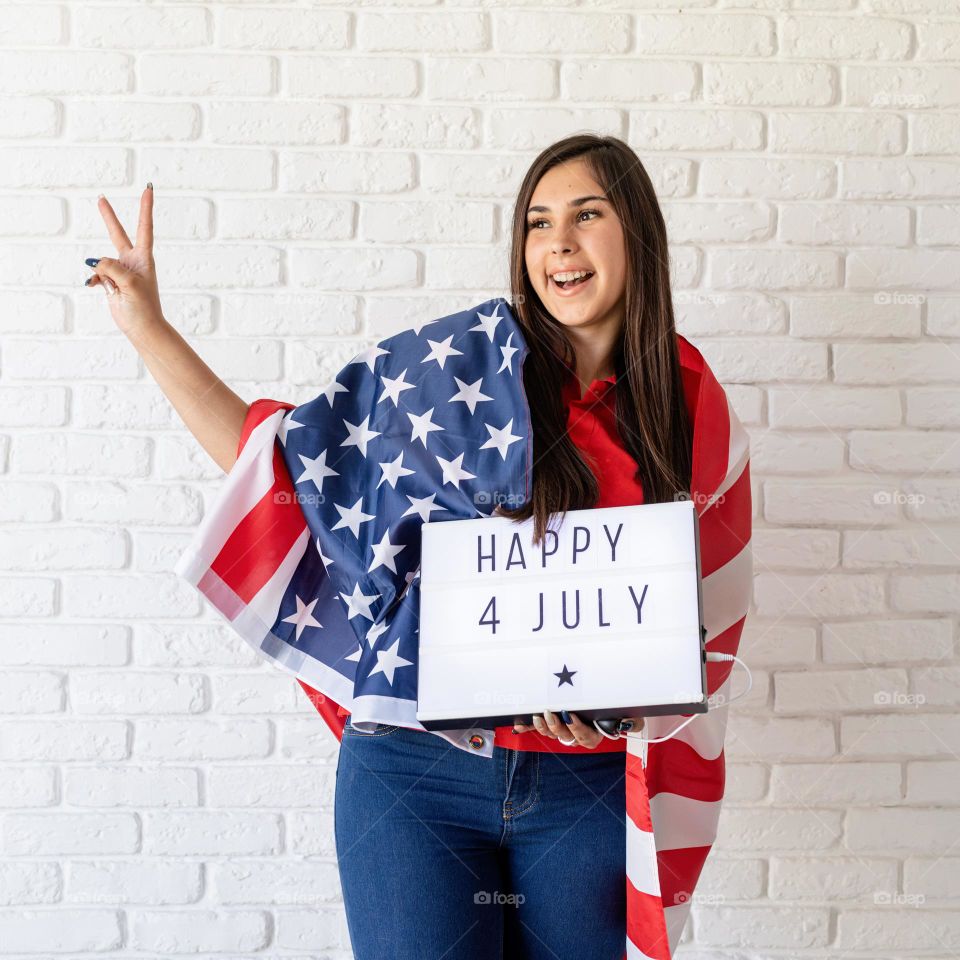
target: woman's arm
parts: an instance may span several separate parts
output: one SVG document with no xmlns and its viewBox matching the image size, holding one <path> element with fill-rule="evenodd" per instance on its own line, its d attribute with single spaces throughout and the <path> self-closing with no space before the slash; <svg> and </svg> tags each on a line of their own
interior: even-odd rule
<svg viewBox="0 0 960 960">
<path fill-rule="evenodd" d="M 184 339 L 161 315 L 126 331 L 128 337 L 143 359 L 146 367 L 193 435 L 214 461 L 226 472 L 234 465 L 248 404 L 225 384 L 206 364 Z"/>
<path fill-rule="evenodd" d="M 216 376 L 185 340 L 164 318 L 160 302 L 153 251 L 153 186 L 148 184 L 141 197 L 136 243 L 132 244 L 108 201 L 101 194 L 98 206 L 118 255 L 114 258 L 91 258 L 86 261 L 95 274 L 86 281 L 89 286 L 104 285 L 112 317 L 140 354 L 148 370 L 201 446 L 225 472 L 234 464 L 248 405 Z"/>
</svg>

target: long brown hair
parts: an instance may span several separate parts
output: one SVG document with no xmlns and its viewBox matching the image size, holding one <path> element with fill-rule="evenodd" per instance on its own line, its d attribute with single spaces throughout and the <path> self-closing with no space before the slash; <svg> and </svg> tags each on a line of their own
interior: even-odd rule
<svg viewBox="0 0 960 960">
<path fill-rule="evenodd" d="M 691 428 L 685 405 L 669 278 L 667 231 L 651 180 L 636 153 L 619 138 L 578 133 L 548 147 L 533 161 L 520 187 L 513 214 L 511 258 L 512 305 L 530 350 L 523 367 L 524 386 L 531 410 L 534 466 L 531 499 L 518 507 L 499 506 L 497 513 L 520 522 L 534 516 L 534 543 L 540 544 L 552 514 L 596 506 L 600 489 L 594 473 L 567 434 L 567 415 L 560 392 L 565 375 L 576 369 L 574 348 L 562 325 L 549 314 L 530 281 L 525 262 L 527 211 L 536 185 L 549 168 L 582 157 L 624 226 L 627 267 L 624 323 L 615 351 L 617 427 L 624 445 L 637 464 L 635 479 L 642 484 L 645 503 L 668 501 L 689 490 L 691 471 Z"/>
</svg>

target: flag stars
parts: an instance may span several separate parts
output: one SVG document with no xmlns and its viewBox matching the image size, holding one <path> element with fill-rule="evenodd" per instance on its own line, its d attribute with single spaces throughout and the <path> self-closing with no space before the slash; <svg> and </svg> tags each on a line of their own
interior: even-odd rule
<svg viewBox="0 0 960 960">
<path fill-rule="evenodd" d="M 359 353 L 347 363 L 349 364 L 360 363 L 366 363 L 371 373 L 374 373 L 374 364 L 377 358 L 382 355 L 387 355 L 391 352 L 382 348 L 377 344 L 369 347 Z"/>
<path fill-rule="evenodd" d="M 379 598 L 380 594 L 364 595 L 361 590 L 359 583 L 356 583 L 352 594 L 339 593 L 340 597 L 347 604 L 347 619 L 349 620 L 358 615 L 373 621 L 374 619 L 370 609 L 373 602 Z"/>
<path fill-rule="evenodd" d="M 395 556 L 405 548 L 406 544 L 392 544 L 389 539 L 389 528 L 384 534 L 380 542 L 372 545 L 373 555 L 374 559 L 367 572 L 369 573 L 381 566 L 387 566 L 395 575 L 397 571 L 394 560 Z"/>
<path fill-rule="evenodd" d="M 436 493 L 431 493 L 428 497 L 419 498 L 406 494 L 411 506 L 401 516 L 406 516 L 415 513 L 419 514 L 423 522 L 430 522 L 430 515 L 432 511 L 446 511 L 446 508 L 435 504 Z"/>
<path fill-rule="evenodd" d="M 296 640 L 299 641 L 304 630 L 308 627 L 314 627 L 319 628 L 323 626 L 313 616 L 313 611 L 317 603 L 319 598 L 312 600 L 308 605 L 296 594 L 296 612 L 285 618 L 280 622 L 295 624 L 295 632 Z"/>
<path fill-rule="evenodd" d="M 297 479 L 297 483 L 313 482 L 319 492 L 322 493 L 323 484 L 325 477 L 339 476 L 339 473 L 326 466 L 327 451 L 323 450 L 316 458 L 310 458 L 302 454 L 298 454 L 304 469 Z"/>
<path fill-rule="evenodd" d="M 379 404 L 388 398 L 396 408 L 403 391 L 416 388 L 414 384 L 406 382 L 405 377 L 407 371 L 405 368 L 397 378 L 390 378 L 382 375 L 381 380 L 384 386 L 384 389 L 377 402 Z"/>
<path fill-rule="evenodd" d="M 442 370 L 445 362 L 450 356 L 457 355 L 462 355 L 462 352 L 451 346 L 453 335 L 452 333 L 445 341 L 435 341 L 427 338 L 427 343 L 430 344 L 431 350 L 421 362 L 424 363 L 434 360 L 438 363 Z"/>
<path fill-rule="evenodd" d="M 518 352 L 519 348 L 510 346 L 514 336 L 512 331 L 508 337 L 506 345 L 500 345 L 500 349 L 502 356 L 502 362 L 497 372 L 500 373 L 506 369 L 512 376 L 513 371 L 512 366 L 512 358 L 514 353 Z"/>
<path fill-rule="evenodd" d="M 471 332 L 477 332 L 486 333 L 491 343 L 494 341 L 494 336 L 496 328 L 503 318 L 495 312 L 488 315 L 477 311 L 477 317 L 480 322 L 476 326 L 469 328 Z"/>
<path fill-rule="evenodd" d="M 484 426 L 490 434 L 490 438 L 485 443 L 481 445 L 480 449 L 494 448 L 500 453 L 502 460 L 506 460 L 508 449 L 511 444 L 523 438 L 517 435 L 512 434 L 513 419 L 511 418 L 503 428 L 498 429 L 485 422 Z"/>
<path fill-rule="evenodd" d="M 427 437 L 430 432 L 444 430 L 442 426 L 433 423 L 432 419 L 435 407 L 431 407 L 426 413 L 419 415 L 406 413 L 412 424 L 411 443 L 419 439 L 425 448 L 427 447 Z"/>
<path fill-rule="evenodd" d="M 456 459 L 447 461 L 438 456 L 437 460 L 441 467 L 443 475 L 443 484 L 451 483 L 459 490 L 459 485 L 461 480 L 475 479 L 475 476 L 462 468 L 462 463 L 464 455 L 462 452 Z"/>
<path fill-rule="evenodd" d="M 293 410 L 288 415 L 283 418 L 278 429 L 278 435 L 282 444 L 286 447 L 288 433 L 305 425 L 293 420 Z"/>
<path fill-rule="evenodd" d="M 458 392 L 451 397 L 451 402 L 456 401 L 465 402 L 469 409 L 471 414 L 475 413 L 477 403 L 483 401 L 491 401 L 493 398 L 484 394 L 479 390 L 482 382 L 482 377 L 469 385 L 464 381 L 455 376 L 453 377 L 458 387 Z"/>
<path fill-rule="evenodd" d="M 354 536 L 359 540 L 359 529 L 361 524 L 374 519 L 375 515 L 364 513 L 361 508 L 363 496 L 360 496 L 352 507 L 348 508 L 334 503 L 335 508 L 340 514 L 340 519 L 332 526 L 331 530 L 346 528 L 350 529 Z"/>
<path fill-rule="evenodd" d="M 400 657 L 397 653 L 400 641 L 398 638 L 391 647 L 386 650 L 376 652 L 378 662 L 371 670 L 369 676 L 382 672 L 391 686 L 393 685 L 395 671 L 399 668 L 413 665 L 413 662 Z"/>
<path fill-rule="evenodd" d="M 377 485 L 379 489 L 384 481 L 388 482 L 393 490 L 396 488 L 396 483 L 401 477 L 410 475 L 416 472 L 402 466 L 403 454 L 402 450 L 398 455 L 395 460 L 386 462 L 379 463 L 382 473 L 380 480 Z"/>
<path fill-rule="evenodd" d="M 357 446 L 363 456 L 366 457 L 367 453 L 367 443 L 375 437 L 382 435 L 377 431 L 369 430 L 369 423 L 370 417 L 369 415 L 359 424 L 352 424 L 344 418 L 343 423 L 348 431 L 348 436 L 341 444 L 341 446 Z"/>
</svg>

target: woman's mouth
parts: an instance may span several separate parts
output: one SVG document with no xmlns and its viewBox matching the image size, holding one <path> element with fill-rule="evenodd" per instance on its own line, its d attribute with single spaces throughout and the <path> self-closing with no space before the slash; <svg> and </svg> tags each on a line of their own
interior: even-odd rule
<svg viewBox="0 0 960 960">
<path fill-rule="evenodd" d="M 591 282 L 595 274 L 591 271 L 584 278 L 576 280 L 559 283 L 550 275 L 549 282 L 555 294 L 562 297 L 576 296 L 580 292 Z"/>
</svg>

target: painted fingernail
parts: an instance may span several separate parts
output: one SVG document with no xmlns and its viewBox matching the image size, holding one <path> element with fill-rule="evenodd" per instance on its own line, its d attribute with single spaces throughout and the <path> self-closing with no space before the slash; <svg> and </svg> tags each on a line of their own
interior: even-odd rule
<svg viewBox="0 0 960 960">
<path fill-rule="evenodd" d="M 152 190 L 153 189 L 153 185 L 152 182 L 148 182 L 147 185 L 148 188 Z"/>
<path fill-rule="evenodd" d="M 93 281 L 94 277 L 92 276 L 88 278 L 87 279 L 84 283 L 85 286 L 89 286 L 92 281 Z"/>
<path fill-rule="evenodd" d="M 84 261 L 87 266 L 94 267 L 99 263 L 100 258 L 88 258 Z"/>
<path fill-rule="evenodd" d="M 560 716 L 564 723 L 569 724 L 572 722 L 569 712 L 565 710 L 560 710 Z"/>
<path fill-rule="evenodd" d="M 515 728 L 516 727 L 512 728 L 512 732 L 515 736 L 516 735 L 520 732 Z"/>
<path fill-rule="evenodd" d="M 543 713 L 545 721 L 549 724 L 554 723 L 556 718 L 553 712 L 547 709 L 545 709 Z"/>
</svg>

